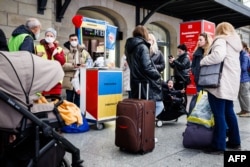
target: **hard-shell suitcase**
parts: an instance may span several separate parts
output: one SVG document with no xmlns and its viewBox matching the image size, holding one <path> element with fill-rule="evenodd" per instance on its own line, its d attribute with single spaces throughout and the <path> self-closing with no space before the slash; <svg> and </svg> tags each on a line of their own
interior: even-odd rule
<svg viewBox="0 0 250 167">
<path fill-rule="evenodd" d="M 151 100 L 140 99 L 141 89 L 141 84 L 139 84 L 139 99 L 125 99 L 119 102 L 117 106 L 117 114 L 115 134 L 115 145 L 119 147 L 123 150 L 130 152 L 139 153 L 144 153 L 149 152 L 154 150 L 155 144 L 154 138 L 155 126 L 155 101 Z M 147 85 L 147 95 L 149 91 L 148 84 Z"/>
</svg>

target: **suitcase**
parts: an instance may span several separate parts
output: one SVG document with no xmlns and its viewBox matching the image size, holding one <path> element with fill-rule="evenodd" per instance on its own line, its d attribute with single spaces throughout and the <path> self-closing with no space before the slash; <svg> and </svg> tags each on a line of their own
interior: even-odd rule
<svg viewBox="0 0 250 167">
<path fill-rule="evenodd" d="M 141 95 L 141 84 L 139 84 L 139 99 L 125 99 L 117 103 L 117 115 L 115 133 L 115 145 L 122 150 L 135 153 L 139 153 L 144 154 L 144 153 L 153 151 L 155 144 L 154 138 L 155 126 L 155 109 L 156 105 L 154 100 L 149 100 L 140 99 Z M 147 83 L 147 99 L 148 99 L 149 86 Z"/>
</svg>

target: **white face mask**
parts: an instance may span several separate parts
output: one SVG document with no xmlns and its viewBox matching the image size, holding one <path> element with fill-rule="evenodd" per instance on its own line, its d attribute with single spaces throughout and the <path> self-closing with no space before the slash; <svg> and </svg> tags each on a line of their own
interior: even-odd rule
<svg viewBox="0 0 250 167">
<path fill-rule="evenodd" d="M 35 34 L 35 39 L 38 40 L 40 36 L 40 31 Z"/>
<path fill-rule="evenodd" d="M 72 47 L 76 47 L 78 45 L 78 41 L 71 41 L 70 43 Z"/>
<path fill-rule="evenodd" d="M 55 40 L 55 38 L 51 37 L 45 37 L 45 41 L 48 43 L 53 43 Z"/>
</svg>

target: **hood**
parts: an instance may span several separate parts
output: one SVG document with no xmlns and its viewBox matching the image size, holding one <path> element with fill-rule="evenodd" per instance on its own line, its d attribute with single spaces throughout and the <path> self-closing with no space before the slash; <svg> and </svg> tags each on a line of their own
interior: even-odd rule
<svg viewBox="0 0 250 167">
<path fill-rule="evenodd" d="M 229 35 L 225 36 L 223 35 L 215 37 L 217 38 L 221 38 L 225 39 L 230 46 L 237 52 L 240 52 L 241 51 L 243 47 L 242 46 L 241 40 L 238 34 L 233 34 L 235 35 Z"/>
<path fill-rule="evenodd" d="M 22 34 L 28 34 L 32 36 L 34 40 L 35 38 L 35 37 L 32 31 L 29 30 L 26 26 L 22 25 L 21 25 L 15 29 L 12 34 L 12 36 L 16 36 Z"/>
<path fill-rule="evenodd" d="M 143 43 L 146 44 L 147 47 L 150 47 L 150 43 L 149 43 L 144 39 L 140 37 L 131 37 L 133 38 L 128 38 L 126 42 L 125 48 L 127 52 L 128 53 L 132 53 L 135 47 L 139 46 L 138 45 Z"/>
<path fill-rule="evenodd" d="M 68 41 L 64 43 L 64 47 L 68 49 L 69 51 L 70 49 L 70 42 Z"/>
</svg>

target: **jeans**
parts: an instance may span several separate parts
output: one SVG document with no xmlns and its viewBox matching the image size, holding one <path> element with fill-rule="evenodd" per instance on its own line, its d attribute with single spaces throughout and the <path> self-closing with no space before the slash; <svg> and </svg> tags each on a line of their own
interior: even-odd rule
<svg viewBox="0 0 250 167">
<path fill-rule="evenodd" d="M 233 107 L 234 109 L 233 101 L 229 100 L 221 99 L 216 97 L 210 93 L 208 91 L 208 98 L 210 105 L 212 111 L 214 115 L 215 124 L 214 129 L 214 134 L 212 143 L 212 147 L 215 149 L 224 151 L 226 148 L 226 138 L 227 128 L 228 130 L 228 140 L 230 144 L 240 145 L 240 137 L 238 124 L 236 116 Z"/>
<path fill-rule="evenodd" d="M 164 107 L 163 101 L 156 101 L 156 112 L 155 117 L 156 117 L 163 111 Z"/>
<path fill-rule="evenodd" d="M 80 95 L 78 94 L 73 90 L 66 90 L 66 100 L 70 102 L 72 102 L 78 106 L 79 108 L 80 106 Z"/>
</svg>

